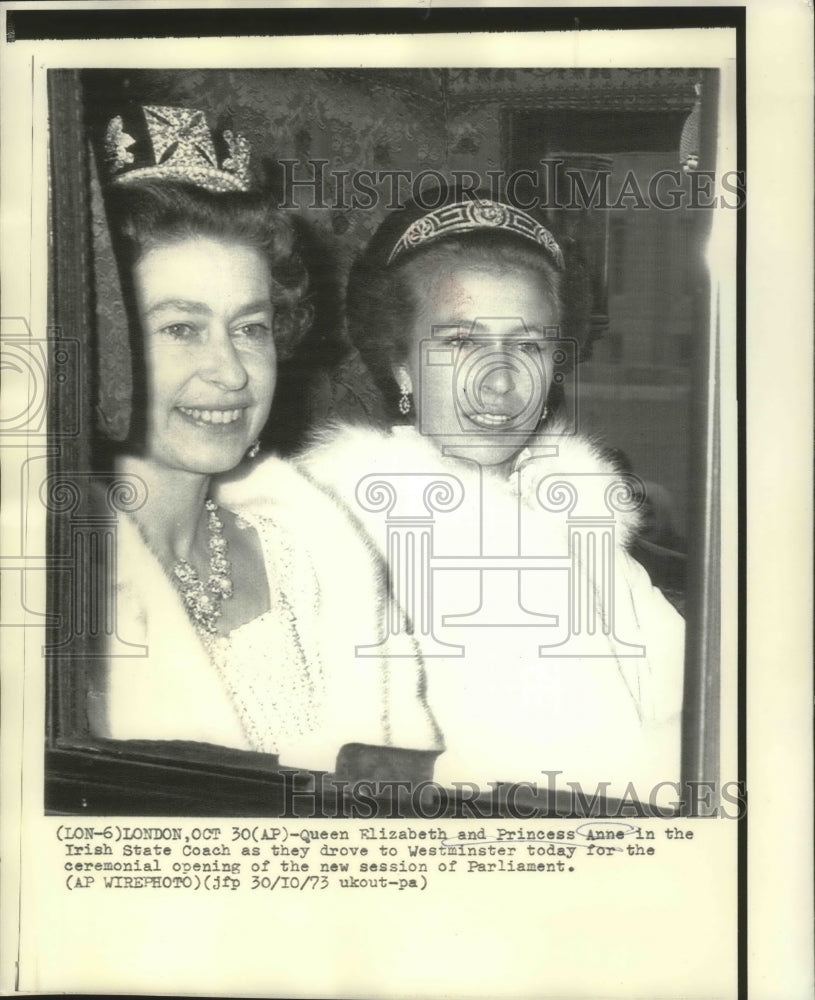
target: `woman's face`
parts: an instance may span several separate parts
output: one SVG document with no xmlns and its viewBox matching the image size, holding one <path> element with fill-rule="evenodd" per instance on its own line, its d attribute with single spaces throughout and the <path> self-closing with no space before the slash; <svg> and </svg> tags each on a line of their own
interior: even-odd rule
<svg viewBox="0 0 815 1000">
<path fill-rule="evenodd" d="M 400 386 L 408 374 L 420 431 L 434 439 L 444 453 L 474 460 L 482 465 L 497 466 L 507 462 L 522 448 L 538 425 L 552 380 L 551 356 L 556 344 L 558 315 L 537 274 L 525 268 L 489 270 L 474 265 L 444 266 L 428 283 L 413 275 L 415 297 L 422 303 L 411 331 L 407 371 L 397 369 L 395 373 Z"/>
<path fill-rule="evenodd" d="M 276 383 L 276 355 L 272 332 L 273 316 L 268 265 L 257 249 L 207 238 L 192 238 L 150 249 L 134 267 L 134 282 L 138 312 L 144 336 L 147 373 L 147 457 L 168 468 L 211 474 L 234 468 L 263 428 L 269 413 Z"/>
</svg>

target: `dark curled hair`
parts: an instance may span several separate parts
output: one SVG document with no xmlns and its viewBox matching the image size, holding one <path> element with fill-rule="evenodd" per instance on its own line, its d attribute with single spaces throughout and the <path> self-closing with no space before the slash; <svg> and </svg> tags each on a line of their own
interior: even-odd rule
<svg viewBox="0 0 815 1000">
<path fill-rule="evenodd" d="M 272 303 L 275 307 L 274 335 L 279 361 L 291 355 L 306 332 L 310 313 L 305 300 L 308 284 L 307 275 L 296 248 L 293 228 L 288 219 L 274 208 L 270 200 L 260 193 L 226 192 L 213 193 L 192 185 L 167 181 L 153 181 L 112 188 L 107 197 L 107 209 L 113 243 L 121 274 L 123 290 L 133 318 L 132 273 L 134 265 L 154 247 L 201 237 L 256 248 L 268 262 Z"/>
<path fill-rule="evenodd" d="M 387 255 L 376 237 L 369 248 L 352 268 L 346 296 L 346 310 L 349 337 L 360 352 L 391 412 L 396 416 L 399 390 L 393 375 L 393 366 L 404 361 L 409 350 L 409 337 L 421 307 L 421 288 L 429 285 L 433 277 L 447 267 L 471 267 L 502 272 L 520 270 L 530 272 L 538 278 L 545 296 L 554 306 L 559 318 L 563 312 L 562 274 L 545 251 L 529 241 L 492 230 L 486 230 L 446 238 L 406 252 L 391 265 L 385 265 Z"/>
</svg>

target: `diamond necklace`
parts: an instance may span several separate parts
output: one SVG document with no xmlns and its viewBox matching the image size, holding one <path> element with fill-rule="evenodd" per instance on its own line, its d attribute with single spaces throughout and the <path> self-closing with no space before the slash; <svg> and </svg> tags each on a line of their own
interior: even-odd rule
<svg viewBox="0 0 815 1000">
<path fill-rule="evenodd" d="M 186 560 L 180 559 L 173 565 L 172 576 L 180 592 L 189 617 L 200 635 L 205 639 L 213 637 L 217 631 L 216 623 L 221 614 L 221 603 L 233 595 L 233 584 L 230 573 L 231 565 L 226 556 L 228 544 L 223 535 L 223 524 L 218 515 L 219 508 L 210 498 L 205 503 L 209 536 L 208 546 L 210 553 L 210 575 L 205 587 L 195 568 Z"/>
</svg>

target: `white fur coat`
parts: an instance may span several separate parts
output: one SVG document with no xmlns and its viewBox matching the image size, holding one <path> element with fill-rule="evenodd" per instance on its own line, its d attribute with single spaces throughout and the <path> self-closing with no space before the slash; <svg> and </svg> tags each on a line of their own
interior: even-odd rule
<svg viewBox="0 0 815 1000">
<path fill-rule="evenodd" d="M 411 428 L 395 428 L 391 434 L 353 425 L 329 428 L 297 461 L 300 468 L 353 516 L 390 565 L 390 579 L 401 603 L 407 600 L 425 656 L 428 699 L 448 747 L 437 763 L 436 777 L 443 782 L 544 781 L 541 771 L 562 771 L 563 778 L 592 786 L 606 781 L 608 794 L 622 794 L 631 782 L 645 799 L 652 783 L 678 780 L 685 624 L 625 549 L 637 529 L 637 512 L 624 510 L 610 517 L 609 488 L 618 473 L 595 444 L 584 437 L 548 432 L 524 449 L 507 481 L 468 463 L 442 456 L 433 444 Z M 431 627 L 420 627 L 421 608 L 410 592 L 417 584 L 404 574 L 405 553 L 393 539 L 410 522 L 418 546 L 423 534 L 432 551 L 426 589 Z M 536 568 L 518 572 L 519 561 L 469 568 L 468 557 L 550 557 Z M 424 504 L 427 485 L 436 477 L 458 496 L 432 512 Z M 388 511 L 374 504 L 376 481 L 387 481 L 400 497 Z"/>
</svg>

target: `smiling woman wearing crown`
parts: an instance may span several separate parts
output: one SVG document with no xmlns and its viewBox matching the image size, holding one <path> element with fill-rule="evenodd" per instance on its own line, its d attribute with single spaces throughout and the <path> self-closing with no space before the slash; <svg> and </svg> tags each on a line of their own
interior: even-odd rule
<svg viewBox="0 0 815 1000">
<path fill-rule="evenodd" d="M 416 204 L 387 218 L 351 274 L 347 297 L 349 332 L 393 410 L 394 428 L 388 433 L 344 427 L 332 431 L 300 458 L 304 469 L 347 503 L 388 557 L 396 600 L 406 605 L 426 655 L 429 702 L 444 733 L 447 749 L 437 761 L 436 778 L 442 782 L 541 781 L 541 771 L 562 771 L 562 780 L 604 785 L 609 794 L 622 794 L 631 781 L 643 797 L 653 782 L 679 779 L 684 623 L 625 549 L 637 530 L 637 484 L 614 468 L 597 445 L 579 435 L 562 402 L 562 384 L 574 361 L 574 344 L 560 333 L 565 257 L 551 233 L 525 211 L 484 198 L 465 198 L 453 191 L 439 196 L 432 211 Z M 386 523 L 375 491 L 392 491 L 394 517 Z M 433 508 L 430 483 L 442 496 Z"/>
<path fill-rule="evenodd" d="M 116 469 L 144 481 L 147 501 L 119 526 L 118 619 L 121 633 L 147 647 L 146 658 L 111 658 L 89 699 L 94 733 L 120 739 L 183 739 L 276 754 L 286 764 L 333 770 L 341 747 L 348 743 L 434 752 L 441 743 L 423 697 L 422 678 L 410 647 L 399 672 L 388 671 L 379 658 L 356 658 L 354 646 L 377 640 L 378 564 L 345 517 L 291 466 L 273 457 L 255 460 L 257 439 L 269 415 L 277 378 L 277 359 L 297 334 L 298 308 L 307 285 L 287 221 L 247 187 L 245 144 L 228 134 L 225 149 L 218 149 L 200 112 L 154 107 L 142 109 L 152 143 L 146 153 L 137 138 L 138 117 L 112 122 L 107 146 L 115 177 L 107 206 L 137 353 L 143 367 L 143 407 L 116 459 Z"/>
</svg>

